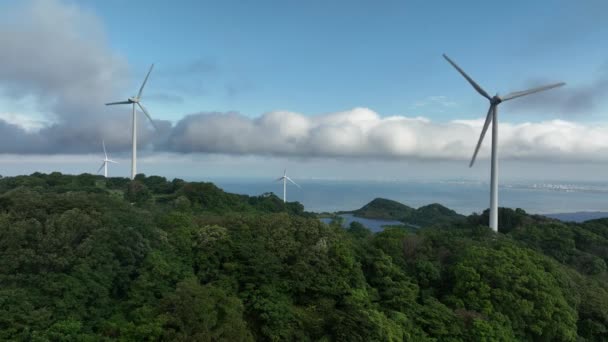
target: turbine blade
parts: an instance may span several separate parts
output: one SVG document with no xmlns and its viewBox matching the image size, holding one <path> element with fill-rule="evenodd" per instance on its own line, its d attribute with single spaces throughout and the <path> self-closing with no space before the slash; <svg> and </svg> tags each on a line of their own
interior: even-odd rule
<svg viewBox="0 0 608 342">
<path fill-rule="evenodd" d="M 105 157 L 105 159 L 109 159 L 108 158 L 105 146 L 105 142 L 106 141 L 102 140 L 102 144 Z"/>
<path fill-rule="evenodd" d="M 126 104 L 130 104 L 132 102 L 126 101 L 118 101 L 120 102 L 116 102 L 106 103 L 107 106 L 112 105 Z"/>
<path fill-rule="evenodd" d="M 138 93 L 137 98 L 141 98 L 142 93 L 145 85 L 146 84 L 150 74 L 154 66 L 154 64 L 153 63 L 150 67 L 148 72 L 140 88 Z"/>
<path fill-rule="evenodd" d="M 275 182 L 282 181 L 284 177 L 281 177 L 277 179 L 276 178 Z"/>
<path fill-rule="evenodd" d="M 472 167 L 476 159 L 479 150 L 486 133 L 490 123 L 492 120 L 493 113 L 495 109 L 495 105 L 491 105 L 488 111 L 488 113 L 485 121 L 484 126 L 481 132 L 480 137 L 475 150 L 469 166 L 470 167 Z"/>
<path fill-rule="evenodd" d="M 285 178 L 288 180 L 299 188 L 301 188 L 301 186 L 299 185 L 290 178 L 288 177 Z"/>
<path fill-rule="evenodd" d="M 105 164 L 105 160 L 100 167 L 97 172 L 98 173 L 102 170 L 106 163 Z"/>
<path fill-rule="evenodd" d="M 155 130 L 157 127 L 150 115 L 141 103 L 137 102 L 137 104 L 143 112 L 147 117 L 151 123 Z"/>
<path fill-rule="evenodd" d="M 502 101 L 505 101 L 519 97 L 524 96 L 535 93 L 563 86 L 564 85 L 565 85 L 564 81 L 559 83 L 551 84 L 522 91 L 512 92 L 504 96 L 500 97 Z"/>
<path fill-rule="evenodd" d="M 470 77 L 454 62 L 445 54 L 443 54 L 443 57 L 471 84 L 477 92 L 489 100 L 491 100 L 491 98 L 485 90 L 483 89 Z"/>
</svg>

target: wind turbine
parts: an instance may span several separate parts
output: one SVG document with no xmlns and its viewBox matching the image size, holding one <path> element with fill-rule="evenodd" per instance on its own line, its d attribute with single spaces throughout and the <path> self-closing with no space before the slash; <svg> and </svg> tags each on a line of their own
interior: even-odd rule
<svg viewBox="0 0 608 342">
<path fill-rule="evenodd" d="M 104 171 L 104 177 L 107 178 L 108 176 L 108 163 L 117 163 L 117 162 L 110 159 L 108 157 L 105 146 L 105 143 L 102 139 L 102 144 L 104 153 L 104 157 L 105 155 L 103 162 L 101 166 L 98 170 L 97 173 L 99 173 L 102 169 L 103 167 Z"/>
<path fill-rule="evenodd" d="M 154 66 L 152 63 L 136 97 L 130 97 L 125 101 L 106 103 L 108 105 L 132 104 L 132 156 L 131 175 L 131 179 L 134 179 L 137 172 L 137 167 L 136 163 L 137 155 L 137 127 L 136 104 L 140 108 L 149 120 L 152 125 L 155 129 L 157 128 L 148 112 L 145 108 L 140 102 L 143 90 L 145 85 Z"/>
<path fill-rule="evenodd" d="M 302 188 L 290 178 L 288 177 L 286 173 L 286 168 L 284 171 L 284 175 L 276 180 L 277 182 L 282 180 L 283 182 L 283 196 L 284 204 L 286 201 L 286 197 L 287 181 L 291 182 L 299 188 Z"/>
<path fill-rule="evenodd" d="M 456 64 L 447 55 L 443 54 L 443 57 L 470 83 L 475 90 L 484 97 L 489 100 L 490 105 L 482 131 L 469 166 L 472 167 L 475 161 L 477 155 L 489 125 L 491 121 L 492 124 L 491 184 L 490 209 L 489 225 L 494 231 L 498 231 L 498 188 L 497 179 L 498 167 L 497 163 L 498 155 L 497 147 L 498 137 L 497 109 L 499 104 L 505 101 L 543 91 L 558 87 L 565 85 L 563 82 L 551 84 L 522 91 L 512 92 L 504 96 L 499 96 L 498 93 L 492 97 L 483 89 Z"/>
</svg>

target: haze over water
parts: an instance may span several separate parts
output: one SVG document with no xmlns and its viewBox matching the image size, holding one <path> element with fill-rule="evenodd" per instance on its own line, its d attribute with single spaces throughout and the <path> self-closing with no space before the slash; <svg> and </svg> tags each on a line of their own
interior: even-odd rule
<svg viewBox="0 0 608 342">
<path fill-rule="evenodd" d="M 397 181 L 350 181 L 328 180 L 301 180 L 294 178 L 302 187 L 288 186 L 287 195 L 289 201 L 300 201 L 307 211 L 322 212 L 329 212 L 358 209 L 376 197 L 391 199 L 415 208 L 432 203 L 439 203 L 462 214 L 468 215 L 474 212 L 482 212 L 489 205 L 489 186 L 486 182 L 466 181 L 437 181 L 419 182 Z M 500 207 L 521 208 L 531 213 L 546 214 L 585 211 L 608 211 L 608 183 L 544 182 L 522 182 L 520 183 L 506 183 L 499 187 Z M 252 195 L 257 195 L 267 192 L 273 192 L 282 198 L 282 183 L 274 183 L 272 179 L 239 179 L 218 178 L 209 180 L 229 192 Z"/>
</svg>

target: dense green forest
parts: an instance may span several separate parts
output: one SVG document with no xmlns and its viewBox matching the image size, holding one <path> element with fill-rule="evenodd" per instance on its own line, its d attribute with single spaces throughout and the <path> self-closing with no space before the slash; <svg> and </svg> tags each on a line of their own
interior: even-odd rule
<svg viewBox="0 0 608 342">
<path fill-rule="evenodd" d="M 437 221 L 425 219 L 422 229 L 390 228 L 375 234 L 355 222 L 345 230 L 337 222 L 327 225 L 297 203 L 286 203 L 271 193 L 253 197 L 226 193 L 210 183 L 197 183 L 140 175 L 134 180 L 87 175 L 38 174 L 0 179 L 0 340 L 55 341 L 157 341 L 553 341 L 608 341 L 608 220 L 596 220 L 578 224 L 568 224 L 516 210 L 500 209 L 501 233 L 495 234 L 486 227 L 487 213 L 445 220 L 452 212 L 432 204 L 424 213 L 437 213 Z M 391 203 L 388 209 L 401 220 L 415 214 Z M 382 202 L 372 205 L 380 211 Z"/>
</svg>

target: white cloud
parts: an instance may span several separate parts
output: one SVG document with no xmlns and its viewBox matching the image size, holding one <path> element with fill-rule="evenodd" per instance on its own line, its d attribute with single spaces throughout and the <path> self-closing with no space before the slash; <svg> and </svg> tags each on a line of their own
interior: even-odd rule
<svg viewBox="0 0 608 342">
<path fill-rule="evenodd" d="M 0 113 L 0 119 L 12 125 L 18 126 L 26 132 L 30 132 L 37 131 L 44 127 L 47 123 L 46 121 L 33 118 L 28 115 L 16 113 L 7 112 L 5 113 Z"/>
<path fill-rule="evenodd" d="M 241 155 L 266 155 L 310 157 L 357 157 L 387 159 L 412 159 L 464 160 L 470 158 L 483 125 L 483 119 L 473 120 L 456 120 L 446 123 L 438 123 L 425 118 L 412 118 L 395 116 L 383 117 L 368 108 L 356 108 L 349 111 L 312 116 L 283 111 L 268 113 L 256 119 L 251 119 L 235 113 L 191 114 L 176 124 L 165 148 L 170 151 L 217 153 Z M 508 159 L 551 160 L 558 161 L 581 160 L 608 160 L 608 126 L 592 126 L 559 120 L 552 120 L 536 123 L 513 124 L 501 122 L 499 126 L 500 157 Z M 480 152 L 480 159 L 488 155 L 491 136 L 490 130 Z"/>
<path fill-rule="evenodd" d="M 128 68 L 125 60 L 110 50 L 105 37 L 103 26 L 96 16 L 78 6 L 52 0 L 36 0 L 22 3 L 20 7 L 10 8 L 0 16 L 0 40 L 3 50 L 0 56 L 0 86 L 6 96 L 18 98 L 32 96 L 45 106 L 52 110 L 59 120 L 79 117 L 92 111 L 91 105 L 102 103 L 114 94 L 115 89 L 126 85 Z"/>
</svg>

